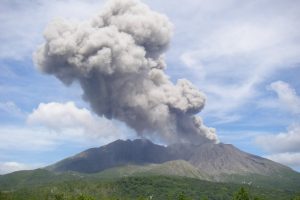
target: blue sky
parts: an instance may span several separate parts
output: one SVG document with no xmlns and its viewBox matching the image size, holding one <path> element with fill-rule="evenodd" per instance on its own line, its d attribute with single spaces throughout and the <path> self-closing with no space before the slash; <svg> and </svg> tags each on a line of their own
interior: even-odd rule
<svg viewBox="0 0 300 200">
<path fill-rule="evenodd" d="M 207 105 L 200 114 L 208 126 L 216 128 L 218 136 L 221 142 L 234 144 L 241 149 L 285 164 L 297 170 L 300 169 L 300 21 L 300 2 L 289 0 L 285 1 L 273 0 L 252 1 L 224 0 L 185 0 L 184 5 L 179 1 L 144 0 L 151 8 L 166 15 L 174 25 L 174 33 L 171 45 L 166 55 L 167 73 L 174 82 L 180 78 L 187 78 L 207 95 Z M 11 1 L 5 0 L 0 2 L 0 163 L 0 173 L 6 173 L 14 170 L 27 169 L 44 166 L 91 147 L 99 146 L 119 138 L 134 138 L 136 133 L 121 122 L 108 120 L 95 115 L 81 97 L 82 92 L 79 86 L 75 84 L 69 87 L 65 86 L 54 77 L 41 74 L 36 69 L 32 60 L 32 54 L 43 41 L 43 31 L 50 21 L 57 18 L 64 18 L 76 21 L 85 20 L 99 12 L 105 1 L 87 0 L 72 1 L 68 0 L 45 1 L 41 0 Z M 69 120 L 62 121 L 61 116 L 69 115 Z"/>
</svg>

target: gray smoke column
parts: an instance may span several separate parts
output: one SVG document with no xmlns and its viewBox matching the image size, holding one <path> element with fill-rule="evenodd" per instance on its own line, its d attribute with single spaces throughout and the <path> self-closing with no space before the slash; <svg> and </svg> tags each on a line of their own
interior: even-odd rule
<svg viewBox="0 0 300 200">
<path fill-rule="evenodd" d="M 55 21 L 48 26 L 44 34 L 46 42 L 37 51 L 34 56 L 37 67 L 44 73 L 53 74 L 66 85 L 70 85 L 75 81 L 79 82 L 84 92 L 83 97 L 89 103 L 94 112 L 109 119 L 115 118 L 124 122 L 142 136 L 158 137 L 168 143 L 181 142 L 188 142 L 199 143 L 212 141 L 217 142 L 217 137 L 214 129 L 204 126 L 200 117 L 195 116 L 205 105 L 205 96 L 200 92 L 187 80 L 181 79 L 174 85 L 164 72 L 165 66 L 163 55 L 168 47 L 172 33 L 172 26 L 166 17 L 151 10 L 145 5 L 138 1 L 132 0 L 111 0 L 99 14 L 90 20 L 80 23 L 75 23 L 64 21 Z"/>
</svg>

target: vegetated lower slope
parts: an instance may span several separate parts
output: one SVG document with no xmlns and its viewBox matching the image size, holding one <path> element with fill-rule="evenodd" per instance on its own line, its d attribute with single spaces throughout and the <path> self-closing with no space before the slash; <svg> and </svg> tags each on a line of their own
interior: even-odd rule
<svg viewBox="0 0 300 200">
<path fill-rule="evenodd" d="M 82 180 L 108 180 L 131 176 L 137 176 L 141 177 L 152 176 L 156 176 L 160 175 L 162 176 L 183 177 L 187 177 L 201 179 L 208 179 L 207 175 L 200 173 L 198 169 L 197 169 L 186 161 L 179 160 L 177 161 L 171 161 L 161 164 L 150 164 L 141 166 L 139 165 L 130 165 L 119 167 L 111 168 L 98 173 L 90 174 L 92 173 L 81 173 L 69 171 L 67 172 L 52 172 L 48 170 L 44 169 L 28 170 L 20 171 L 0 176 L 0 188 L 6 190 L 17 188 L 21 188 L 26 186 L 37 185 L 53 184 L 59 182 L 65 181 Z"/>
<path fill-rule="evenodd" d="M 0 176 L 0 190 L 10 190 L 20 188 L 27 186 L 29 187 L 34 186 L 52 184 L 54 184 L 58 182 L 67 181 L 77 180 L 84 177 L 85 176 L 78 173 L 71 172 L 59 173 L 52 172 L 44 169 L 37 169 L 35 170 L 23 170 Z"/>
<path fill-rule="evenodd" d="M 74 197 L 84 194 L 99 199 L 137 199 L 140 197 L 152 197 L 157 200 L 176 199 L 182 192 L 186 196 L 192 199 L 203 199 L 205 196 L 212 200 L 231 200 L 234 193 L 242 186 L 249 190 L 251 195 L 262 197 L 266 200 L 287 200 L 297 194 L 295 191 L 288 191 L 280 189 L 274 189 L 258 187 L 252 185 L 227 183 L 218 183 L 183 177 L 165 176 L 135 176 L 105 179 L 100 176 L 88 174 L 64 173 L 58 174 L 39 169 L 40 170 L 26 171 L 0 176 L 0 191 L 5 194 L 9 198 L 16 200 L 39 200 L 43 199 L 54 200 L 58 195 L 70 200 Z M 15 185 L 6 186 L 2 184 L 5 182 L 12 178 L 17 181 Z"/>
<path fill-rule="evenodd" d="M 183 160 L 173 160 L 175 161 L 170 161 L 160 164 L 135 165 L 128 165 L 107 169 L 105 170 L 93 175 L 98 177 L 105 178 L 116 178 L 132 176 L 155 176 L 159 175 L 166 176 L 173 176 L 193 178 L 204 180 L 213 180 L 207 174 L 203 173 L 202 173 L 195 167 L 189 163 Z"/>
</svg>

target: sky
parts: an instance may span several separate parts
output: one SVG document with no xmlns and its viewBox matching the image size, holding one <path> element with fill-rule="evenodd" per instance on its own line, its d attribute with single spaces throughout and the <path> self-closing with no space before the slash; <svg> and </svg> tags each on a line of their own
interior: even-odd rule
<svg viewBox="0 0 300 200">
<path fill-rule="evenodd" d="M 167 16 L 173 24 L 173 34 L 171 44 L 165 56 L 167 67 L 166 72 L 174 83 L 179 78 L 186 78 L 206 94 L 206 106 L 200 114 L 207 126 L 215 128 L 220 142 L 233 144 L 242 150 L 285 164 L 298 171 L 300 170 L 300 15 L 300 2 L 295 0 L 282 1 L 278 0 L 245 1 L 233 0 L 186 0 L 183 5 L 181 1 L 159 0 L 143 0 L 150 8 Z M 134 131 L 118 120 L 109 120 L 96 115 L 82 98 L 82 91 L 79 85 L 75 83 L 67 87 L 54 77 L 40 73 L 37 69 L 32 58 L 33 53 L 44 42 L 43 33 L 46 27 L 52 20 L 61 18 L 73 21 L 83 21 L 99 13 L 105 2 L 100 0 L 27 0 L 23 1 L 13 0 L 0 0 L 0 171 L 0 175 L 22 169 L 31 169 L 45 166 L 89 148 L 103 145 L 118 139 L 133 139 L 137 137 Z"/>
</svg>

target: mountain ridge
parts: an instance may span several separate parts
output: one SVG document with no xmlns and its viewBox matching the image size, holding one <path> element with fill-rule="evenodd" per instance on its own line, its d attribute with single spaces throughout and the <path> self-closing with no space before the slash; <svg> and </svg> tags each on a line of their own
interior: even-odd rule
<svg viewBox="0 0 300 200">
<path fill-rule="evenodd" d="M 166 150 L 164 146 L 156 145 L 150 141 L 145 139 L 139 139 L 135 140 L 117 140 L 113 142 L 103 146 L 96 148 L 91 148 L 80 153 L 65 159 L 47 167 L 46 169 L 59 172 L 66 171 L 75 171 L 85 173 L 96 173 L 108 168 L 120 166 L 128 164 L 137 164 L 162 163 L 174 159 Z"/>
<path fill-rule="evenodd" d="M 136 177 L 142 180 L 157 176 L 157 179 L 164 179 L 163 177 L 181 178 L 188 178 L 195 180 L 207 181 L 213 184 L 223 183 L 245 185 L 250 188 L 249 183 L 257 188 L 267 188 L 271 191 L 272 190 L 295 193 L 299 191 L 300 185 L 300 174 L 285 166 L 267 159 L 241 151 L 232 145 L 223 143 L 215 144 L 210 143 L 199 145 L 195 145 L 184 143 L 165 146 L 155 144 L 148 140 L 142 139 L 135 140 L 118 140 L 100 147 L 88 149 L 73 156 L 41 169 L 14 172 L 9 174 L 0 176 L 0 190 L 8 190 L 26 187 L 33 187 L 57 185 L 62 185 L 66 182 L 71 183 L 76 182 L 85 184 L 94 183 L 101 181 L 116 181 L 125 178 Z"/>
<path fill-rule="evenodd" d="M 217 144 L 213 143 L 206 143 L 199 145 L 186 143 L 174 144 L 168 146 L 164 146 L 152 143 L 150 140 L 144 139 L 138 139 L 134 140 L 118 140 L 103 146 L 96 148 L 92 148 L 58 162 L 45 168 L 45 169 L 56 172 L 73 171 L 84 173 L 97 173 L 110 168 L 126 166 L 127 165 L 135 165 L 162 164 L 170 161 L 181 160 L 185 161 L 197 169 L 202 173 L 217 178 L 226 174 L 230 175 L 235 174 L 241 175 L 254 174 L 272 176 L 283 173 L 291 173 L 295 172 L 291 168 L 267 159 L 244 152 L 230 144 L 225 144 L 221 143 Z"/>
</svg>

